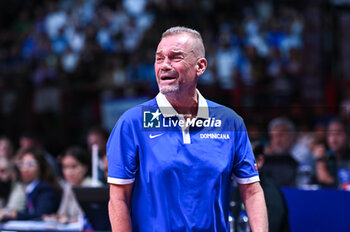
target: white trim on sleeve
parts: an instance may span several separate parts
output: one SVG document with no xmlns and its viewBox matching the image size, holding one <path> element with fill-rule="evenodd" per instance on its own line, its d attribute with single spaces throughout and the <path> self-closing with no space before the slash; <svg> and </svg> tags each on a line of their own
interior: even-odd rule
<svg viewBox="0 0 350 232">
<path fill-rule="evenodd" d="M 234 179 L 237 183 L 242 184 L 248 184 L 260 181 L 260 180 L 259 176 L 255 176 L 247 178 L 242 178 L 236 177 L 234 174 L 233 177 Z"/>
<path fill-rule="evenodd" d="M 108 183 L 113 184 L 118 184 L 122 185 L 129 184 L 133 183 L 135 180 L 135 178 L 129 179 L 124 179 L 116 178 L 108 177 L 107 180 Z"/>
</svg>

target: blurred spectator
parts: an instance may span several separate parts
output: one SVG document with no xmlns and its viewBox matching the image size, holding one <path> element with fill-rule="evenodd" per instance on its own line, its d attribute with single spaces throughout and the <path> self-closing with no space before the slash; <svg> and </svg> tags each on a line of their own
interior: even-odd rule
<svg viewBox="0 0 350 232">
<path fill-rule="evenodd" d="M 44 220 L 57 219 L 61 223 L 74 222 L 83 216 L 83 212 L 79 205 L 73 192 L 71 187 L 83 186 L 88 187 L 92 187 L 92 180 L 89 175 L 90 172 L 91 160 L 86 151 L 82 148 L 78 146 L 73 146 L 68 148 L 62 157 L 62 171 L 64 179 L 62 182 L 63 193 L 61 202 L 58 210 L 56 215 L 48 215 L 44 216 Z M 98 185 L 102 185 L 99 181 Z"/>
<path fill-rule="evenodd" d="M 312 162 L 312 155 L 310 150 L 304 144 L 300 143 L 296 143 L 297 136 L 297 132 L 295 127 L 293 123 L 289 119 L 282 117 L 272 119 L 269 123 L 268 127 L 268 131 L 270 138 L 269 145 L 265 148 L 265 155 L 285 155 L 293 157 L 299 164 L 305 163 L 310 165 Z"/>
<path fill-rule="evenodd" d="M 284 63 L 280 53 L 279 49 L 275 47 L 273 47 L 270 49 L 270 53 L 268 59 L 267 70 L 267 74 L 270 78 L 275 79 L 282 75 L 283 75 L 283 69 Z"/>
<path fill-rule="evenodd" d="M 24 186 L 26 197 L 26 206 L 24 211 L 13 210 L 7 214 L 3 215 L 2 216 L 1 220 L 27 220 L 41 217 L 44 214 L 48 214 L 56 211 L 59 206 L 61 189 L 54 173 L 51 167 L 47 162 L 42 151 L 38 150 L 28 150 L 20 154 L 17 165 L 20 172 L 20 179 Z"/>
<path fill-rule="evenodd" d="M 25 208 L 25 195 L 23 190 L 19 183 L 15 179 L 14 170 L 11 161 L 4 157 L 0 157 L 0 219 L 5 214 L 13 210 L 20 211 Z"/>
<path fill-rule="evenodd" d="M 253 150 L 258 168 L 259 172 L 260 183 L 264 191 L 265 199 L 267 207 L 269 223 L 269 232 L 285 232 L 290 231 L 289 227 L 288 216 L 288 210 L 286 202 L 282 193 L 278 186 L 268 177 L 264 173 L 264 168 L 265 156 L 263 153 L 263 146 L 260 142 L 253 144 Z"/>
<path fill-rule="evenodd" d="M 265 160 L 264 172 L 269 178 L 273 179 L 275 183 L 279 186 L 296 186 L 296 176 L 297 172 L 298 164 L 296 160 L 292 154 L 292 149 L 295 142 L 295 129 L 293 124 L 287 119 L 282 117 L 280 118 L 275 118 L 271 120 L 268 126 L 268 131 L 270 138 L 270 140 L 264 150 L 264 154 L 266 155 Z"/>
<path fill-rule="evenodd" d="M 12 159 L 14 155 L 14 149 L 12 143 L 10 139 L 4 136 L 5 137 L 0 137 L 0 157 L 6 158 L 8 159 Z"/>
<path fill-rule="evenodd" d="M 44 149 L 42 142 L 38 134 L 34 132 L 29 131 L 27 132 L 23 132 L 19 139 L 19 142 L 20 146 L 17 151 L 16 158 L 17 160 L 17 156 L 19 156 L 25 151 L 29 149 L 34 149 L 43 150 L 45 159 L 53 169 L 57 175 L 59 172 L 60 174 L 59 169 L 57 163 L 55 159 L 49 152 Z"/>
<path fill-rule="evenodd" d="M 49 11 L 46 17 L 45 22 L 45 27 L 46 31 L 48 34 L 50 39 L 55 39 L 60 33 L 60 31 L 64 26 L 67 20 L 67 13 L 62 9 L 61 11 L 58 7 L 57 3 L 54 1 L 50 1 L 48 4 L 48 9 Z"/>
<path fill-rule="evenodd" d="M 225 29 L 229 31 L 224 32 L 220 35 L 219 42 L 219 47 L 216 52 L 215 60 L 216 66 L 216 73 L 219 84 L 222 89 L 233 89 L 237 87 L 237 83 L 238 64 L 240 56 L 240 49 L 232 44 L 232 38 L 231 32 L 227 29 Z"/>
<path fill-rule="evenodd" d="M 57 114 L 59 112 L 60 108 L 60 89 L 55 85 L 53 81 L 49 79 L 45 79 L 40 86 L 39 86 L 34 94 L 33 105 L 33 109 L 36 114 L 40 119 L 43 115 L 53 113 L 53 114 Z"/>
<path fill-rule="evenodd" d="M 81 137 L 85 136 L 84 129 L 89 125 L 100 124 L 100 97 L 111 99 L 122 97 L 154 94 L 154 72 L 151 73 L 153 60 L 142 63 L 145 59 L 136 59 L 154 53 L 150 45 L 155 43 L 155 35 L 168 25 L 185 24 L 196 27 L 205 34 L 208 60 L 208 70 L 200 79 L 201 89 L 208 91 L 208 96 L 230 107 L 241 105 L 253 108 L 260 106 L 269 106 L 284 107 L 294 101 L 305 105 L 317 102 L 332 101 L 344 120 L 349 120 L 348 102 L 349 96 L 338 102 L 337 86 L 343 87 L 341 74 L 335 81 L 336 86 L 331 94 L 326 92 L 331 89 L 327 83 L 328 73 L 337 73 L 328 69 L 336 67 L 329 60 L 327 54 L 341 54 L 331 50 L 334 43 L 328 34 L 334 30 L 345 35 L 347 26 L 345 21 L 336 27 L 328 28 L 332 23 L 321 23 L 328 18 L 335 18 L 320 7 L 308 2 L 299 7 L 301 2 L 290 3 L 265 0 L 243 1 L 223 1 L 206 0 L 197 5 L 197 1 L 161 0 L 135 0 L 110 1 L 88 0 L 75 1 L 60 0 L 56 1 L 16 1 L 8 8 L 3 8 L 3 18 L 0 29 L 0 117 L 5 123 L 0 126 L 0 131 L 14 139 L 24 130 L 34 129 L 41 132 L 46 147 L 53 155 L 68 145 L 77 143 Z M 274 114 L 267 110 L 258 115 L 264 125 Z M 322 124 L 316 124 L 317 135 L 323 137 Z M 345 79 L 344 91 L 346 96 L 350 86 Z M 256 113 L 247 113 L 247 118 L 256 117 Z M 300 123 L 288 115 L 299 128 Z M 346 58 L 337 57 L 345 64 Z M 297 156 L 298 163 L 305 158 Z M 344 43 L 340 47 L 344 48 L 346 40 L 343 36 Z M 316 117 L 308 116 L 317 123 Z M 341 49 L 341 53 L 347 54 L 345 49 Z M 330 50 L 323 53 L 323 47 Z M 53 166 L 52 158 L 47 158 Z M 304 57 L 308 57 L 306 66 Z M 321 64 L 324 58 L 326 65 Z M 331 113 L 331 109 L 324 113 Z"/>
<path fill-rule="evenodd" d="M 4 208 L 5 204 L 6 205 L 8 198 L 10 194 L 12 182 L 12 176 L 11 169 L 9 163 L 9 161 L 4 157 L 0 157 L 0 209 Z"/>
<path fill-rule="evenodd" d="M 286 202 L 284 196 L 279 187 L 276 183 L 275 179 L 271 179 L 266 175 L 265 158 L 267 158 L 263 153 L 263 144 L 257 141 L 252 143 L 252 146 L 256 162 L 257 168 L 259 169 L 259 173 L 260 183 L 263 190 L 267 208 L 268 216 L 269 232 L 286 232 L 290 231 L 289 226 L 288 214 L 288 210 Z M 234 231 L 250 231 L 250 229 L 247 229 L 246 224 L 242 222 L 241 216 L 244 209 L 242 209 L 242 200 L 239 193 L 239 189 L 236 187 L 234 187 L 230 197 L 230 208 L 233 218 L 234 216 L 233 225 Z M 282 171 L 288 171 L 287 169 Z"/>
<path fill-rule="evenodd" d="M 340 108 L 339 116 L 341 119 L 348 123 L 350 123 L 350 93 L 348 92 L 346 92 L 346 96 L 347 95 L 340 103 L 339 110 Z"/>
<path fill-rule="evenodd" d="M 324 123 L 320 122 L 319 123 L 315 123 L 313 130 L 313 133 L 315 137 L 315 142 L 317 142 L 326 143 L 327 127 L 328 126 Z"/>
<path fill-rule="evenodd" d="M 103 157 L 102 162 L 103 160 L 104 174 L 105 180 L 107 180 L 108 174 L 108 162 L 106 153 Z"/>
<path fill-rule="evenodd" d="M 349 134 L 347 124 L 339 119 L 333 119 L 329 124 L 327 128 L 327 144 L 319 143 L 314 146 L 313 154 L 316 161 L 316 170 L 317 176 L 319 183 L 328 186 L 339 186 L 339 188 L 350 190 L 350 157 L 349 138 Z M 327 146 L 329 150 L 327 152 Z"/>
<path fill-rule="evenodd" d="M 86 139 L 88 150 L 90 152 L 92 152 L 92 147 L 95 143 L 98 147 L 99 156 L 101 157 L 105 154 L 107 141 L 108 137 L 108 133 L 101 127 L 100 126 L 96 126 L 89 129 Z"/>
<path fill-rule="evenodd" d="M 91 157 L 93 151 L 92 149 L 93 145 L 97 145 L 98 151 L 99 160 L 98 167 L 98 178 L 101 182 L 105 183 L 106 181 L 104 175 L 104 170 L 105 170 L 103 162 L 103 158 L 106 153 L 106 146 L 108 138 L 108 133 L 102 127 L 96 126 L 97 127 L 93 127 L 88 131 L 87 138 L 86 137 L 87 141 L 88 150 Z"/>
</svg>

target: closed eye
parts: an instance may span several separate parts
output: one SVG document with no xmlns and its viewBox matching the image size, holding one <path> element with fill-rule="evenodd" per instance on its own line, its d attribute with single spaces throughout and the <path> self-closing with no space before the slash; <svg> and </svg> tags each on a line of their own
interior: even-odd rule
<svg viewBox="0 0 350 232">
<path fill-rule="evenodd" d="M 184 60 L 183 59 L 185 58 L 181 55 L 175 55 L 170 57 L 169 58 L 176 61 Z"/>
<path fill-rule="evenodd" d="M 164 60 L 164 57 L 158 56 L 156 58 L 157 63 L 158 62 Z"/>
</svg>

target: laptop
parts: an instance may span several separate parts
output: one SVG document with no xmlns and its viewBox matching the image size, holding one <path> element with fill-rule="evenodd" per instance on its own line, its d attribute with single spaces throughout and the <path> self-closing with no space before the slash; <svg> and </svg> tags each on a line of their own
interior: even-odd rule
<svg viewBox="0 0 350 232">
<path fill-rule="evenodd" d="M 109 186 L 104 186 L 102 187 L 73 187 L 73 191 L 80 206 L 84 212 L 86 217 L 95 231 L 111 231 L 111 226 L 109 220 L 108 212 L 109 190 Z"/>
</svg>

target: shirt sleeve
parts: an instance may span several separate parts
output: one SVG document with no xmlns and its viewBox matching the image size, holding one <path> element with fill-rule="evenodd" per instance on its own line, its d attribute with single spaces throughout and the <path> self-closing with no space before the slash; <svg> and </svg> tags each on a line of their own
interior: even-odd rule
<svg viewBox="0 0 350 232">
<path fill-rule="evenodd" d="M 245 126 L 242 119 L 242 121 L 239 126 L 235 131 L 234 142 L 235 143 L 234 148 L 234 152 L 233 177 L 237 183 L 242 184 L 246 184 L 253 183 L 259 181 L 259 177 L 258 170 L 252 149 Z"/>
<path fill-rule="evenodd" d="M 136 174 L 138 170 L 138 163 L 137 161 L 138 147 L 135 142 L 135 134 L 134 129 L 132 125 L 132 120 L 128 119 L 126 116 L 122 116 L 117 123 L 110 135 L 107 145 L 108 172 L 107 182 L 113 184 L 129 184 L 134 182 Z"/>
</svg>

